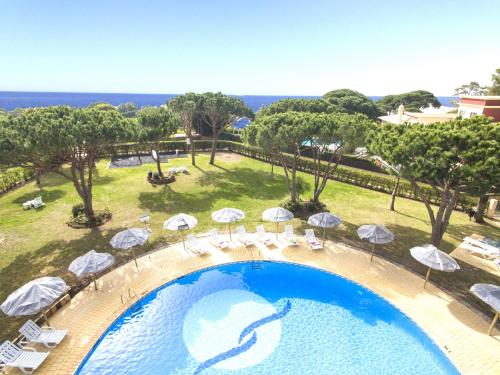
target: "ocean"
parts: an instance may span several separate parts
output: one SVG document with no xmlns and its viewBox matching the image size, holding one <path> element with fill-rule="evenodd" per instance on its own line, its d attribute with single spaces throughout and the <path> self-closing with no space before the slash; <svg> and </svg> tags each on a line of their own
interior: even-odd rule
<svg viewBox="0 0 500 375">
<path fill-rule="evenodd" d="M 58 92 L 10 92 L 0 91 L 0 109 L 4 109 L 9 111 L 17 108 L 38 107 L 57 105 L 68 105 L 78 107 L 84 107 L 97 102 L 106 102 L 113 105 L 117 105 L 128 102 L 133 102 L 138 108 L 147 105 L 157 106 L 163 104 L 178 94 L 144 94 L 110 93 L 80 93 Z M 261 106 L 268 105 L 283 98 L 305 98 L 307 99 L 320 98 L 320 96 L 283 96 L 261 95 L 235 95 L 243 100 L 247 106 L 256 112 Z M 451 106 L 450 100 L 455 99 L 454 97 L 438 97 L 443 106 Z M 371 96 L 370 98 L 375 101 L 383 96 Z"/>
</svg>

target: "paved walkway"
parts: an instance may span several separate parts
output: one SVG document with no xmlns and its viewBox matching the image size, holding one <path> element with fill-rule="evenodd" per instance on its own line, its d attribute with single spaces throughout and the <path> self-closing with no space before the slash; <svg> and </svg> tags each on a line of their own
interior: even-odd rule
<svg viewBox="0 0 500 375">
<path fill-rule="evenodd" d="M 139 298 L 157 287 L 184 274 L 210 266 L 236 261 L 256 259 L 281 260 L 313 266 L 342 275 L 367 287 L 390 301 L 415 321 L 441 348 L 463 374 L 500 374 L 500 332 L 495 328 L 492 338 L 485 334 L 490 323 L 482 317 L 431 284 L 424 290 L 422 278 L 377 257 L 370 263 L 368 253 L 337 243 L 327 242 L 325 250 L 313 252 L 304 246 L 304 238 L 300 238 L 301 246 L 296 247 L 268 249 L 263 246 L 249 249 L 236 245 L 227 251 L 220 251 L 210 246 L 209 253 L 202 257 L 196 257 L 184 251 L 181 244 L 172 245 L 139 259 L 139 272 L 132 262 L 118 268 L 98 279 L 100 290 L 95 292 L 92 285 L 81 292 L 51 318 L 53 327 L 70 328 L 68 336 L 50 355 L 36 374 L 59 375 L 73 374 L 86 354 L 109 325 L 128 307 Z"/>
</svg>

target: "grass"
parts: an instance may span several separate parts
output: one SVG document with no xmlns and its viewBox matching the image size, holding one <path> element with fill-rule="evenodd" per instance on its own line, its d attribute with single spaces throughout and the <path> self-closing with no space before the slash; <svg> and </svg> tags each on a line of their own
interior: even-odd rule
<svg viewBox="0 0 500 375">
<path fill-rule="evenodd" d="M 214 226 L 210 216 L 212 211 L 228 206 L 240 208 L 247 214 L 243 223 L 253 231 L 264 209 L 277 205 L 289 197 L 281 168 L 275 167 L 275 176 L 270 175 L 270 165 L 251 159 L 231 154 L 218 155 L 217 166 L 208 166 L 208 154 L 201 154 L 197 156 L 198 167 L 189 166 L 190 174 L 179 176 L 176 182 L 170 185 L 155 187 L 146 182 L 146 172 L 155 168 L 152 164 L 134 168 L 108 169 L 108 159 L 98 162 L 94 191 L 95 208 L 108 207 L 113 213 L 113 220 L 98 229 L 71 229 L 67 225 L 72 205 L 80 202 L 71 182 L 56 174 L 49 173 L 42 176 L 42 187 L 39 191 L 33 182 L 0 197 L 0 301 L 17 288 L 32 279 L 46 275 L 61 276 L 70 284 L 78 283 L 66 269 L 73 259 L 90 250 L 111 252 L 121 261 L 130 259 L 130 253 L 116 251 L 108 245 L 110 238 L 118 231 L 141 224 L 138 217 L 145 211 L 151 212 L 152 242 L 136 253 L 179 239 L 176 234 L 162 230 L 162 224 L 169 217 L 181 211 L 198 217 L 197 232 L 203 232 Z M 382 249 L 378 254 L 415 272 L 424 274 L 425 268 L 416 263 L 409 254 L 409 247 L 429 242 L 430 226 L 424 205 L 418 202 L 401 198 L 396 199 L 396 212 L 388 211 L 389 195 L 338 182 L 329 182 L 322 196 L 330 211 L 339 215 L 343 220 L 343 225 L 329 233 L 329 238 L 369 249 L 367 245 L 357 239 L 356 230 L 359 225 L 370 223 L 384 224 L 396 234 L 396 241 Z M 449 291 L 460 300 L 488 312 L 488 308 L 475 300 L 467 290 L 474 282 L 500 283 L 499 278 L 461 262 L 462 270 L 453 274 L 433 273 L 432 281 Z M 466 236 L 474 232 L 500 238 L 500 229 L 489 224 L 479 225 L 469 221 L 464 213 L 454 212 L 447 232 L 440 248 L 449 252 Z M 14 335 L 21 321 L 1 315 L 0 330 L 2 338 Z M 40 194 L 47 206 L 43 209 L 23 211 L 20 204 Z M 163 167 L 189 165 L 189 159 L 176 159 Z M 306 221 L 294 218 L 293 224 L 299 232 L 306 228 Z M 312 184 L 312 176 L 302 176 Z M 268 225 L 267 230 L 274 230 L 274 225 Z M 309 198 L 310 191 L 303 195 Z"/>
</svg>

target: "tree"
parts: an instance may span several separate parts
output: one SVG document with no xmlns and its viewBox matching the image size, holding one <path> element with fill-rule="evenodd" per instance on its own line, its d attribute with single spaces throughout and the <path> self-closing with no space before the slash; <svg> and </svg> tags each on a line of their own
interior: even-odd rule
<svg viewBox="0 0 500 375">
<path fill-rule="evenodd" d="M 376 119 L 381 114 L 378 108 L 372 100 L 366 96 L 356 91 L 348 89 L 337 89 L 329 92 L 323 95 L 323 100 L 335 107 L 337 111 L 343 112 L 351 114 L 357 113 L 361 113 L 372 119 Z"/>
<path fill-rule="evenodd" d="M 420 108 L 426 107 L 430 104 L 434 107 L 440 107 L 441 104 L 437 98 L 430 92 L 423 90 L 414 91 L 396 95 L 389 95 L 385 96 L 376 102 L 376 104 L 384 114 L 385 113 L 398 110 L 399 105 L 403 104 L 406 110 L 416 112 L 420 112 Z"/>
<path fill-rule="evenodd" d="M 492 124 L 489 119 L 480 116 L 476 116 L 470 119 L 459 119 L 442 123 L 437 126 L 430 126 L 421 124 L 401 125 L 384 124 L 376 131 L 371 131 L 369 148 L 393 165 L 401 165 L 401 171 L 404 177 L 410 181 L 417 195 L 426 207 L 432 227 L 431 241 L 433 245 L 438 246 L 448 226 L 459 193 L 479 179 L 498 179 L 500 172 L 500 163 L 498 159 L 500 152 L 500 124 Z M 421 187 L 420 183 L 425 183 L 431 186 L 435 194 L 440 197 L 440 203 L 435 211 L 432 206 L 430 200 Z M 492 185 L 492 180 L 487 182 Z"/>
<path fill-rule="evenodd" d="M 246 106 L 242 100 L 237 98 L 218 93 L 208 92 L 200 95 L 200 108 L 202 113 L 202 117 L 205 123 L 210 126 L 212 133 L 212 147 L 210 161 L 211 166 L 215 163 L 215 157 L 217 141 L 220 135 L 227 127 L 231 126 L 237 121 L 243 117 L 246 117 L 252 119 L 254 115 L 252 110 Z"/>
<path fill-rule="evenodd" d="M 488 89 L 486 86 L 480 86 L 478 82 L 472 81 L 468 84 L 464 84 L 454 90 L 454 95 L 456 96 L 467 95 L 479 95 L 477 96 L 485 95 Z"/>
<path fill-rule="evenodd" d="M 116 108 L 120 114 L 124 117 L 129 118 L 135 117 L 137 110 L 138 110 L 135 104 L 131 102 L 127 102 L 119 105 Z"/>
<path fill-rule="evenodd" d="M 200 97 L 194 93 L 188 93 L 175 97 L 168 102 L 168 105 L 172 110 L 178 114 L 180 120 L 180 124 L 186 135 L 189 140 L 190 149 L 192 165 L 196 165 L 195 156 L 195 148 L 193 134 L 195 127 L 195 117 L 200 111 L 199 107 Z"/>
<path fill-rule="evenodd" d="M 492 87 L 491 85 L 488 89 L 488 95 L 500 95 L 500 68 L 495 70 L 497 71 L 493 74 L 492 75 Z"/>
<path fill-rule="evenodd" d="M 58 167 L 60 163 L 52 153 L 47 152 L 47 146 L 36 141 L 37 135 L 33 133 L 33 129 L 38 129 L 41 123 L 51 121 L 60 116 L 69 109 L 66 107 L 61 107 L 57 115 L 55 106 L 48 109 L 34 109 L 32 108 L 14 112 L 4 119 L 4 123 L 0 122 L 0 159 L 2 164 L 19 166 L 24 168 L 33 170 L 35 173 L 36 185 L 41 186 L 40 177 L 42 173 Z"/>
<path fill-rule="evenodd" d="M 92 196 L 93 180 L 93 168 L 96 159 L 102 151 L 115 143 L 132 139 L 134 130 L 130 123 L 123 119 L 117 111 L 102 111 L 94 108 L 74 109 L 67 106 L 57 106 L 53 107 L 39 108 L 21 112 L 18 117 L 13 117 L 8 121 L 10 134 L 14 140 L 11 145 L 25 152 L 29 155 L 36 155 L 44 153 L 45 157 L 53 163 L 53 170 L 71 181 L 82 201 L 84 208 L 84 213 L 90 223 L 94 223 L 94 212 Z M 69 170 L 59 167 L 66 163 L 69 164 Z"/>
<path fill-rule="evenodd" d="M 245 129 L 243 138 L 247 143 L 261 147 L 264 151 L 272 155 L 278 159 L 283 168 L 290 194 L 290 201 L 295 204 L 298 200 L 296 175 L 298 162 L 301 156 L 300 153 L 301 148 L 305 141 L 310 138 L 308 132 L 308 124 L 313 114 L 296 112 L 286 112 L 272 115 L 259 116 Z M 291 153 L 291 158 L 286 154 Z"/>
<path fill-rule="evenodd" d="M 147 106 L 141 109 L 137 114 L 137 120 L 139 124 L 138 135 L 139 141 L 149 143 L 151 152 L 152 154 L 156 153 L 156 162 L 158 174 L 163 177 L 159 150 L 160 146 L 160 141 L 168 138 L 175 133 L 179 126 L 179 119 L 177 115 L 168 108 Z"/>
<path fill-rule="evenodd" d="M 317 207 L 319 207 L 319 198 L 325 187 L 327 182 L 332 176 L 342 159 L 346 151 L 350 150 L 357 146 L 364 146 L 364 133 L 372 123 L 365 115 L 359 114 L 350 115 L 343 113 L 336 113 L 332 114 L 308 114 L 305 119 L 307 123 L 307 139 L 306 144 L 310 145 L 313 160 L 314 170 L 314 188 L 312 200 Z"/>
<path fill-rule="evenodd" d="M 89 105 L 89 108 L 91 108 L 103 111 L 116 111 L 117 109 L 116 107 L 108 103 L 104 102 L 97 102 Z"/>
<path fill-rule="evenodd" d="M 268 115 L 293 111 L 296 112 L 325 113 L 331 113 L 337 111 L 336 107 L 321 99 L 288 98 L 289 99 L 283 99 L 275 102 L 266 107 L 266 106 L 263 107 L 258 111 L 257 116 L 262 115 Z"/>
</svg>

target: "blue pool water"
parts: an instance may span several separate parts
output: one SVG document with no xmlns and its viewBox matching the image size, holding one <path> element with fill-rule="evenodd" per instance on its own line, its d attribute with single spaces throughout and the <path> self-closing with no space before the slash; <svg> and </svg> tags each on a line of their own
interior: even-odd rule
<svg viewBox="0 0 500 375">
<path fill-rule="evenodd" d="M 309 267 L 280 262 L 235 263 L 211 268 L 190 274 L 163 286 L 143 298 L 124 313 L 104 334 L 79 368 L 77 374 L 311 374 L 459 374 L 456 369 L 434 343 L 407 317 L 387 301 L 370 291 L 342 277 Z"/>
</svg>

